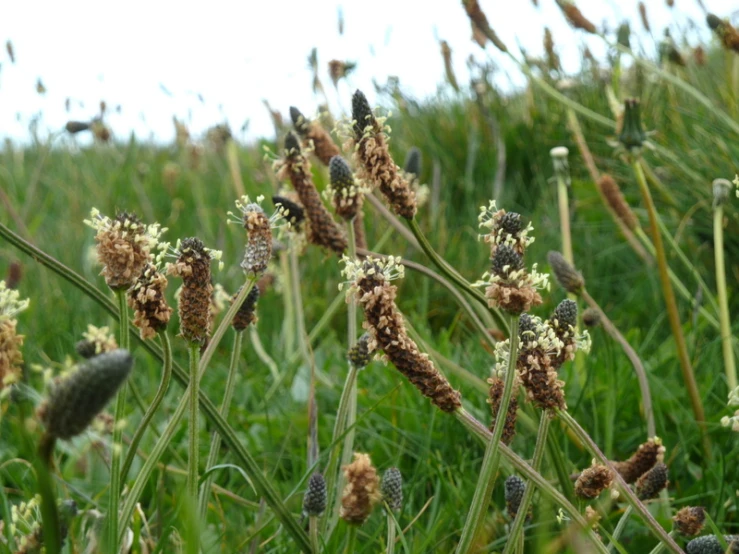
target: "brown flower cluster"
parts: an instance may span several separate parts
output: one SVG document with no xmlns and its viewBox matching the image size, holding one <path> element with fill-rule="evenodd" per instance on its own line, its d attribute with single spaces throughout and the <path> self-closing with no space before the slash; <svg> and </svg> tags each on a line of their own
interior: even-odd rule
<svg viewBox="0 0 739 554">
<path fill-rule="evenodd" d="M 309 146 L 312 142 L 314 155 L 325 165 L 328 166 L 330 162 L 331 158 L 340 154 L 339 148 L 333 141 L 328 132 L 322 127 L 318 121 L 310 121 L 295 107 L 290 107 L 290 115 L 295 129 L 303 140 L 303 146 Z"/>
<path fill-rule="evenodd" d="M 635 231 L 639 226 L 639 221 L 627 202 L 619 186 L 613 178 L 613 177 L 607 174 L 603 174 L 598 181 L 597 184 L 610 207 L 628 229 Z"/>
<path fill-rule="evenodd" d="M 302 152 L 297 138 L 294 133 L 289 133 L 285 140 L 285 156 L 282 164 L 278 172 L 278 178 L 288 178 L 298 195 L 307 215 L 310 225 L 307 236 L 310 243 L 327 248 L 340 255 L 347 249 L 347 240 L 323 204 L 319 194 L 312 180 L 309 161 Z"/>
<path fill-rule="evenodd" d="M 698 535 L 702 530 L 704 526 L 706 513 L 704 507 L 692 507 L 688 506 L 679 510 L 673 518 L 674 526 L 677 533 L 687 537 L 693 537 Z"/>
<path fill-rule="evenodd" d="M 583 30 L 594 35 L 597 31 L 595 26 L 591 21 L 587 19 L 571 0 L 557 0 L 557 3 L 568 21 L 574 28 Z"/>
<path fill-rule="evenodd" d="M 662 490 L 668 486 L 668 470 L 666 464 L 659 462 L 648 471 L 639 477 L 635 484 L 635 489 L 637 496 L 640 500 L 647 500 L 655 498 Z"/>
<path fill-rule="evenodd" d="M 665 449 L 661 442 L 658 438 L 651 438 L 647 442 L 640 445 L 636 452 L 626 461 L 618 461 L 612 462 L 613 466 L 627 483 L 631 484 L 657 464 L 663 460 Z"/>
<path fill-rule="evenodd" d="M 185 238 L 178 247 L 178 258 L 176 262 L 168 265 L 168 274 L 183 278 L 183 284 L 179 299 L 180 335 L 188 342 L 205 345 L 210 335 L 212 320 L 212 314 L 210 310 L 212 291 L 210 263 L 212 258 L 210 252 L 198 238 Z"/>
<path fill-rule="evenodd" d="M 369 456 L 364 453 L 354 453 L 354 461 L 350 464 L 343 467 L 344 476 L 347 482 L 342 495 L 340 517 L 350 524 L 357 525 L 362 525 L 370 516 L 374 507 L 383 498 L 380 489 L 380 480 Z"/>
<path fill-rule="evenodd" d="M 493 431 L 500 410 L 500 406 L 505 386 L 503 379 L 495 377 L 487 380 L 490 385 L 488 402 L 491 406 L 492 416 L 492 421 L 490 425 L 490 431 Z M 514 384 L 514 389 L 510 399 L 501 440 L 504 444 L 509 445 L 513 439 L 516 431 L 515 427 L 517 417 L 518 403 L 516 391 L 516 384 Z"/>
<path fill-rule="evenodd" d="M 396 214 L 406 219 L 413 219 L 417 209 L 416 196 L 409 183 L 390 155 L 384 130 L 374 115 L 365 96 L 361 91 L 357 90 L 352 97 L 353 134 L 349 140 L 348 147 L 352 149 L 359 168 L 359 176 L 381 191 Z"/>
<path fill-rule="evenodd" d="M 247 275 L 255 276 L 263 274 L 266 270 L 272 255 L 272 244 L 273 240 L 271 222 L 259 204 L 249 202 L 248 197 L 244 197 L 237 205 L 243 213 L 243 224 L 248 236 L 244 257 L 241 266 Z"/>
<path fill-rule="evenodd" d="M 613 471 L 605 466 L 601 465 L 595 465 L 583 471 L 578 478 L 575 484 L 575 493 L 578 497 L 586 499 L 595 499 L 607 488 L 612 484 L 614 477 Z"/>
<path fill-rule="evenodd" d="M 714 14 L 709 13 L 706 18 L 708 26 L 717 34 L 721 41 L 723 46 L 728 50 L 733 50 L 739 54 L 739 32 L 728 20 L 720 18 Z"/>
<path fill-rule="evenodd" d="M 232 322 L 232 325 L 236 331 L 244 331 L 248 326 L 257 322 L 256 309 L 256 304 L 260 295 L 259 287 L 254 286 L 249 292 L 235 315 Z M 242 288 L 232 297 L 232 302 L 235 300 Z"/>
<path fill-rule="evenodd" d="M 473 35 L 473 39 L 478 43 L 481 48 L 485 48 L 486 39 L 491 41 L 500 51 L 505 53 L 508 51 L 506 46 L 491 27 L 486 17 L 479 4 L 478 0 L 463 0 L 463 4 L 471 23 Z"/>
<path fill-rule="evenodd" d="M 368 259 L 362 262 L 347 261 L 347 266 L 344 272 L 354 282 L 352 290 L 364 312 L 365 318 L 364 326 L 372 338 L 368 347 L 370 351 L 376 348 L 382 350 L 390 362 L 426 397 L 441 410 L 450 413 L 461 407 L 460 393 L 452 388 L 448 381 L 438 370 L 426 354 L 421 353 L 417 345 L 407 334 L 402 315 L 395 302 L 397 287 L 390 283 L 392 271 L 397 270 L 397 263 L 394 259 L 384 263 L 373 259 Z"/>
<path fill-rule="evenodd" d="M 140 337 L 144 340 L 152 338 L 160 331 L 166 329 L 173 310 L 168 304 L 164 292 L 167 286 L 167 278 L 152 264 L 147 264 L 139 276 L 136 282 L 128 291 L 128 305 L 134 309 L 134 325 L 140 329 Z"/>
</svg>

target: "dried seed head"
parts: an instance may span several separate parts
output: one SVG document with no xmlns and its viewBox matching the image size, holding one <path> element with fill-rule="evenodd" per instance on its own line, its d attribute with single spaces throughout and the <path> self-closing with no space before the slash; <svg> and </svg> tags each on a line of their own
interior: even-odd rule
<svg viewBox="0 0 739 554">
<path fill-rule="evenodd" d="M 351 136 L 348 142 L 347 146 L 353 149 L 359 176 L 364 181 L 374 187 L 378 187 L 396 214 L 406 219 L 413 219 L 417 209 L 417 202 L 415 194 L 404 174 L 395 163 L 389 152 L 385 131 L 373 114 L 366 97 L 361 91 L 357 90 L 352 97 L 352 111 L 353 123 Z"/>
<path fill-rule="evenodd" d="M 83 340 L 79 341 L 75 346 L 77 353 L 82 357 L 87 359 L 98 355 L 118 349 L 118 345 L 116 341 L 115 337 L 107 326 L 99 328 L 88 324 L 87 331 L 83 333 Z"/>
<path fill-rule="evenodd" d="M 504 486 L 504 493 L 508 514 L 511 519 L 515 518 L 518 512 L 526 488 L 526 484 L 521 478 L 515 475 L 511 475 L 506 480 Z"/>
<path fill-rule="evenodd" d="M 344 476 L 347 483 L 342 494 L 340 517 L 350 524 L 357 525 L 362 525 L 370 516 L 374 507 L 382 498 L 378 476 L 369 456 L 363 453 L 354 453 L 354 461 L 350 464 L 343 467 Z"/>
<path fill-rule="evenodd" d="M 592 328 L 600 325 L 601 321 L 600 313 L 596 310 L 592 308 L 587 308 L 582 315 L 582 320 L 585 326 Z"/>
<path fill-rule="evenodd" d="M 173 310 L 168 304 L 164 292 L 168 284 L 165 276 L 159 272 L 156 266 L 152 264 L 147 264 L 142 271 L 135 284 L 128 291 L 128 303 L 134 310 L 134 325 L 140 329 L 140 337 L 145 340 L 152 338 L 167 327 Z"/>
<path fill-rule="evenodd" d="M 285 139 L 285 156 L 278 173 L 279 178 L 288 178 L 296 192 L 304 209 L 310 224 L 307 240 L 315 245 L 327 248 L 340 255 L 347 249 L 347 240 L 323 204 L 320 196 L 313 182 L 310 170 L 310 163 L 302 152 L 297 138 L 294 133 L 288 133 Z"/>
<path fill-rule="evenodd" d="M 85 131 L 90 129 L 90 122 L 72 121 L 68 121 L 65 126 L 65 130 L 70 134 L 76 134 L 80 132 Z"/>
<path fill-rule="evenodd" d="M 58 439 L 69 439 L 83 432 L 114 395 L 127 378 L 133 365 L 133 358 L 127 350 L 120 349 L 95 356 L 79 366 L 77 370 L 54 383 L 47 398 L 39 409 L 39 416 L 45 427 L 49 436 Z"/>
<path fill-rule="evenodd" d="M 402 488 L 403 484 L 402 476 L 398 468 L 391 466 L 383 475 L 381 483 L 381 491 L 383 499 L 388 505 L 391 510 L 396 512 L 401 509 L 403 500 L 403 492 Z"/>
<path fill-rule="evenodd" d="M 158 224 L 146 226 L 133 214 L 121 212 L 113 220 L 103 215 L 98 210 L 93 208 L 89 219 L 84 222 L 97 231 L 95 238 L 98 260 L 104 266 L 101 275 L 105 276 L 106 284 L 113 290 L 127 289 L 134 284 L 144 267 L 152 257 L 152 250 L 159 245 L 159 238 L 166 229 L 162 229 Z"/>
<path fill-rule="evenodd" d="M 422 157 L 421 152 L 418 148 L 414 146 L 407 152 L 404 164 L 403 169 L 407 174 L 411 175 L 415 178 L 419 178 L 421 173 Z"/>
<path fill-rule="evenodd" d="M 728 50 L 732 50 L 739 53 L 739 31 L 726 19 L 722 19 L 713 14 L 709 13 L 706 18 L 708 25 L 718 36 L 721 41 L 724 48 Z"/>
<path fill-rule="evenodd" d="M 236 331 L 242 331 L 252 324 L 256 323 L 257 317 L 255 312 L 256 306 L 260 293 L 258 287 L 254 286 L 249 292 L 233 318 L 232 325 Z M 236 299 L 243 285 L 236 294 L 232 298 L 232 303 Z"/>
<path fill-rule="evenodd" d="M 636 494 L 640 500 L 646 500 L 655 498 L 661 490 L 667 487 L 668 483 L 668 470 L 666 465 L 659 461 L 656 465 L 637 479 L 635 486 Z"/>
<path fill-rule="evenodd" d="M 347 356 L 351 364 L 356 368 L 364 368 L 370 363 L 373 353 L 370 349 L 370 345 L 371 337 L 368 333 L 364 333 L 358 340 L 356 344 L 348 350 Z"/>
<path fill-rule="evenodd" d="M 636 452 L 627 460 L 622 462 L 612 462 L 613 466 L 627 483 L 632 484 L 641 476 L 655 466 L 656 463 L 661 462 L 664 456 L 665 449 L 659 438 L 655 437 L 640 445 Z"/>
<path fill-rule="evenodd" d="M 547 257 L 555 277 L 560 286 L 570 293 L 577 294 L 584 288 L 585 283 L 582 274 L 573 267 L 564 257 L 561 253 L 554 251 L 550 251 Z"/>
<path fill-rule="evenodd" d="M 575 487 L 575 493 L 578 497 L 586 499 L 596 499 L 606 488 L 610 487 L 614 477 L 612 470 L 602 465 L 594 465 L 581 473 L 576 482 Z"/>
<path fill-rule="evenodd" d="M 448 381 L 438 370 L 426 354 L 421 353 L 417 345 L 407 334 L 402 313 L 398 310 L 395 300 L 398 288 L 390 284 L 391 279 L 403 275 L 403 266 L 395 259 L 381 260 L 368 258 L 363 261 L 352 261 L 345 257 L 344 261 L 346 266 L 342 273 L 348 278 L 351 284 L 348 294 L 354 294 L 365 315 L 364 325 L 371 337 L 368 347 L 370 351 L 376 348 L 383 351 L 389 361 L 425 396 L 443 411 L 451 413 L 461 407 L 460 393 L 452 388 Z"/>
<path fill-rule="evenodd" d="M 309 121 L 302 113 L 297 107 L 291 106 L 289 109 L 290 115 L 295 129 L 302 137 L 307 133 L 309 125 Z"/>
<path fill-rule="evenodd" d="M 290 113 L 296 132 L 302 137 L 304 146 L 312 145 L 313 153 L 324 165 L 328 165 L 331 158 L 341 153 L 329 134 L 321 125 L 319 121 L 312 121 L 308 119 L 295 107 L 290 107 Z"/>
<path fill-rule="evenodd" d="M 726 179 L 720 178 L 714 180 L 712 184 L 713 196 L 713 204 L 714 208 L 724 205 L 728 200 L 731 192 L 734 188 L 734 185 Z"/>
<path fill-rule="evenodd" d="M 714 535 L 707 535 L 691 540 L 686 546 L 686 550 L 687 554 L 726 554 L 718 538 Z M 724 540 L 729 546 L 729 553 L 734 554 L 739 551 L 739 535 L 725 535 Z"/>
<path fill-rule="evenodd" d="M 247 275 L 258 276 L 265 272 L 272 255 L 272 245 L 273 239 L 271 222 L 259 204 L 249 202 L 242 205 L 244 227 L 247 231 L 248 241 L 241 266 Z"/>
<path fill-rule="evenodd" d="M 595 25 L 584 16 L 574 3 L 569 0 L 557 0 L 558 5 L 563 12 L 566 18 L 572 27 L 583 30 L 594 35 L 597 31 Z"/>
<path fill-rule="evenodd" d="M 512 272 L 518 271 L 522 270 L 524 266 L 522 257 L 512 248 L 506 245 L 501 245 L 496 250 L 491 261 L 491 269 L 493 273 L 501 277 L 506 277 Z"/>
<path fill-rule="evenodd" d="M 610 207 L 628 229 L 635 231 L 639 226 L 639 221 L 627 202 L 615 180 L 609 174 L 603 174 L 597 184 Z"/>
<path fill-rule="evenodd" d="M 304 513 L 311 517 L 315 517 L 319 516 L 325 511 L 327 502 L 327 486 L 324 478 L 321 473 L 316 472 L 312 474 L 309 479 L 308 488 L 305 494 L 303 502 L 303 509 Z"/>
<path fill-rule="evenodd" d="M 298 203 L 293 201 L 287 197 L 274 195 L 272 199 L 273 204 L 282 212 L 283 216 L 294 229 L 299 233 L 302 229 L 302 225 L 305 220 L 305 212 L 302 206 Z"/>
<path fill-rule="evenodd" d="M 684 507 L 676 513 L 673 519 L 675 531 L 681 535 L 688 537 L 694 537 L 701 533 L 704 526 L 706 513 L 704 507 Z"/>
<path fill-rule="evenodd" d="M 648 33 L 652 31 L 651 30 L 645 3 L 641 0 L 638 5 L 639 12 L 643 27 Z"/>
<path fill-rule="evenodd" d="M 522 257 L 514 248 L 507 244 L 500 244 L 494 250 L 491 262 L 491 271 L 483 274 L 482 279 L 474 284 L 478 286 L 486 286 L 485 295 L 491 307 L 498 307 L 509 313 L 518 314 L 529 311 L 532 306 L 541 304 L 542 298 L 536 289 L 549 289 L 548 276 L 537 272 L 535 263 L 529 272 L 524 269 Z"/>
<path fill-rule="evenodd" d="M 623 124 L 622 129 L 618 137 L 619 142 L 629 151 L 640 149 L 646 140 L 646 134 L 643 128 L 640 112 L 640 103 L 638 99 L 632 98 L 624 100 Z"/>
<path fill-rule="evenodd" d="M 361 207 L 363 198 L 357 185 L 350 167 L 344 158 L 338 155 L 331 158 L 329 163 L 330 181 L 331 188 L 333 192 L 333 201 L 336 212 L 339 216 L 348 221 L 354 218 Z"/>
<path fill-rule="evenodd" d="M 501 440 L 505 444 L 509 446 L 515 435 L 518 404 L 516 390 L 517 388 L 514 384 L 514 390 L 510 399 Z M 504 380 L 498 377 L 495 377 L 487 380 L 490 385 L 488 402 L 490 403 L 492 414 L 492 421 L 490 425 L 490 430 L 493 431 L 500 409 L 501 402 L 504 390 Z"/>
<path fill-rule="evenodd" d="M 473 39 L 479 44 L 481 48 L 485 48 L 486 40 L 490 40 L 501 52 L 505 53 L 509 52 L 506 46 L 491 27 L 477 0 L 465 0 L 463 4 L 471 23 L 473 35 Z"/>
<path fill-rule="evenodd" d="M 185 238 L 177 247 L 177 262 L 168 265 L 167 273 L 184 279 L 179 298 L 180 335 L 189 342 L 202 345 L 206 344 L 211 331 L 212 315 L 210 307 L 213 290 L 211 279 L 210 263 L 212 258 L 212 252 L 197 238 Z"/>
</svg>

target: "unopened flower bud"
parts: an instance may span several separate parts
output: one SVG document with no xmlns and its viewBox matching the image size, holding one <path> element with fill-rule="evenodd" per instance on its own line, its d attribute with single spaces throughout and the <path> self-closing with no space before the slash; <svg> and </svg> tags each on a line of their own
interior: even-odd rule
<svg viewBox="0 0 739 554">
<path fill-rule="evenodd" d="M 387 469 L 382 478 L 381 485 L 381 492 L 384 500 L 393 511 L 398 511 L 401 509 L 403 500 L 403 494 L 402 487 L 403 483 L 402 476 L 398 468 L 394 467 Z"/>
<path fill-rule="evenodd" d="M 308 488 L 305 494 L 303 502 L 303 510 L 308 516 L 315 517 L 319 516 L 325 511 L 327 502 L 327 486 L 324 478 L 321 473 L 315 472 L 309 479 Z"/>
</svg>

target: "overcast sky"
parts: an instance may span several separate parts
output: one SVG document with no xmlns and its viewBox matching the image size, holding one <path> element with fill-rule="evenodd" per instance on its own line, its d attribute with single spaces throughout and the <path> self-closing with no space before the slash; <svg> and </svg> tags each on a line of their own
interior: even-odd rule
<svg viewBox="0 0 739 554">
<path fill-rule="evenodd" d="M 516 81 L 521 79 L 516 69 L 489 45 L 486 53 L 470 40 L 470 25 L 460 0 L 373 0 L 369 2 L 327 0 L 295 1 L 212 1 L 195 3 L 154 0 L 109 3 L 89 0 L 17 0 L 4 3 L 0 20 L 0 42 L 12 41 L 16 61 L 12 64 L 5 49 L 0 53 L 0 138 L 25 139 L 30 119 L 40 113 L 39 133 L 61 129 L 68 119 L 89 119 L 97 114 L 100 99 L 106 101 L 109 112 L 106 118 L 116 137 L 125 140 L 133 130 L 139 138 L 169 141 L 174 137 L 173 114 L 187 122 L 195 136 L 214 123 L 227 121 L 238 138 L 272 136 L 272 124 L 263 99 L 286 116 L 292 104 L 313 115 L 320 100 L 313 95 L 307 59 L 313 46 L 318 48 L 320 76 L 335 110 L 347 106 L 352 89 L 361 88 L 374 100 L 373 79 L 384 84 L 389 76 L 398 76 L 404 92 L 419 98 L 434 94 L 445 78 L 438 40 L 446 39 L 452 48 L 455 71 L 461 84 L 468 82 L 465 60 L 471 54 L 482 60 L 490 56 Z M 575 70 L 583 41 L 600 57 L 605 51 L 600 40 L 569 29 L 553 0 L 540 0 L 538 10 L 530 0 L 479 0 L 493 28 L 510 47 L 520 42 L 531 54 L 541 54 L 543 26 L 549 25 L 566 70 Z M 677 0 L 671 10 L 664 0 L 646 0 L 652 31 L 658 39 L 667 24 L 675 30 L 688 28 L 691 20 L 708 36 L 697 0 Z M 641 32 L 636 0 L 579 0 L 582 11 L 598 25 L 605 21 L 611 29 L 626 17 Z M 356 61 L 358 67 L 347 83 L 341 83 L 337 94 L 326 72 L 329 59 Z M 723 17 L 737 7 L 735 0 L 702 0 L 709 10 Z M 35 91 L 39 78 L 47 90 L 42 96 Z M 343 13 L 344 33 L 338 34 L 339 12 Z M 654 42 L 642 34 L 644 45 L 651 48 Z M 249 124 L 245 136 L 238 131 L 247 120 Z M 71 98 L 71 111 L 65 112 L 65 99 Z M 694 30 L 687 35 L 693 43 L 697 42 Z M 119 104 L 122 113 L 109 113 Z"/>
</svg>

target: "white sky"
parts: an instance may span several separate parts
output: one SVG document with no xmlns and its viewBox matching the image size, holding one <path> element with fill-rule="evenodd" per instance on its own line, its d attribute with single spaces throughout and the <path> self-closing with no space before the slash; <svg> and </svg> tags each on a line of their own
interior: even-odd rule
<svg viewBox="0 0 739 554">
<path fill-rule="evenodd" d="M 335 109 L 348 106 L 352 89 L 360 88 L 374 101 L 373 78 L 383 85 L 389 76 L 399 76 L 403 91 L 418 98 L 433 94 L 445 78 L 438 39 L 447 39 L 453 51 L 454 68 L 461 86 L 468 82 L 465 59 L 472 53 L 480 60 L 490 56 L 519 83 L 519 72 L 490 45 L 485 53 L 470 40 L 470 25 L 460 0 L 387 0 L 233 1 L 213 0 L 198 3 L 157 0 L 107 3 L 89 0 L 7 0 L 0 16 L 0 138 L 26 139 L 31 118 L 40 113 L 39 134 L 60 130 L 69 119 L 87 120 L 96 115 L 100 99 L 108 104 L 107 120 L 117 138 L 125 140 L 132 131 L 141 139 L 173 140 L 172 115 L 187 121 L 194 136 L 216 123 L 227 120 L 237 137 L 251 139 L 274 134 L 264 98 L 288 120 L 288 107 L 294 104 L 309 116 L 314 113 L 320 99 L 313 96 L 307 58 L 313 46 L 318 48 L 320 77 Z M 576 69 L 580 44 L 585 40 L 601 58 L 605 51 L 600 40 L 570 29 L 553 0 L 539 0 L 539 10 L 528 0 L 479 0 L 491 24 L 510 49 L 520 42 L 533 56 L 541 53 L 543 26 L 549 25 L 566 70 Z M 672 11 L 663 0 L 646 0 L 653 32 L 658 40 L 666 24 L 684 30 L 691 19 L 707 37 L 704 17 L 695 0 L 676 0 Z M 636 0 L 579 0 L 583 13 L 598 25 L 605 20 L 612 29 L 625 17 L 632 21 L 632 30 L 641 31 Z M 358 66 L 348 83 L 341 83 L 338 97 L 326 72 L 329 59 L 357 61 Z M 709 10 L 724 18 L 737 7 L 734 0 L 703 0 Z M 17 63 L 11 64 L 4 47 L 8 39 L 13 43 Z M 339 5 L 344 16 L 344 35 L 338 33 Z M 39 77 L 48 91 L 42 96 L 35 92 Z M 245 137 L 238 131 L 246 120 L 251 121 Z M 71 112 L 64 111 L 65 99 L 72 98 Z M 642 34 L 646 47 L 652 48 L 652 39 Z M 110 109 L 121 104 L 121 115 Z"/>
</svg>

